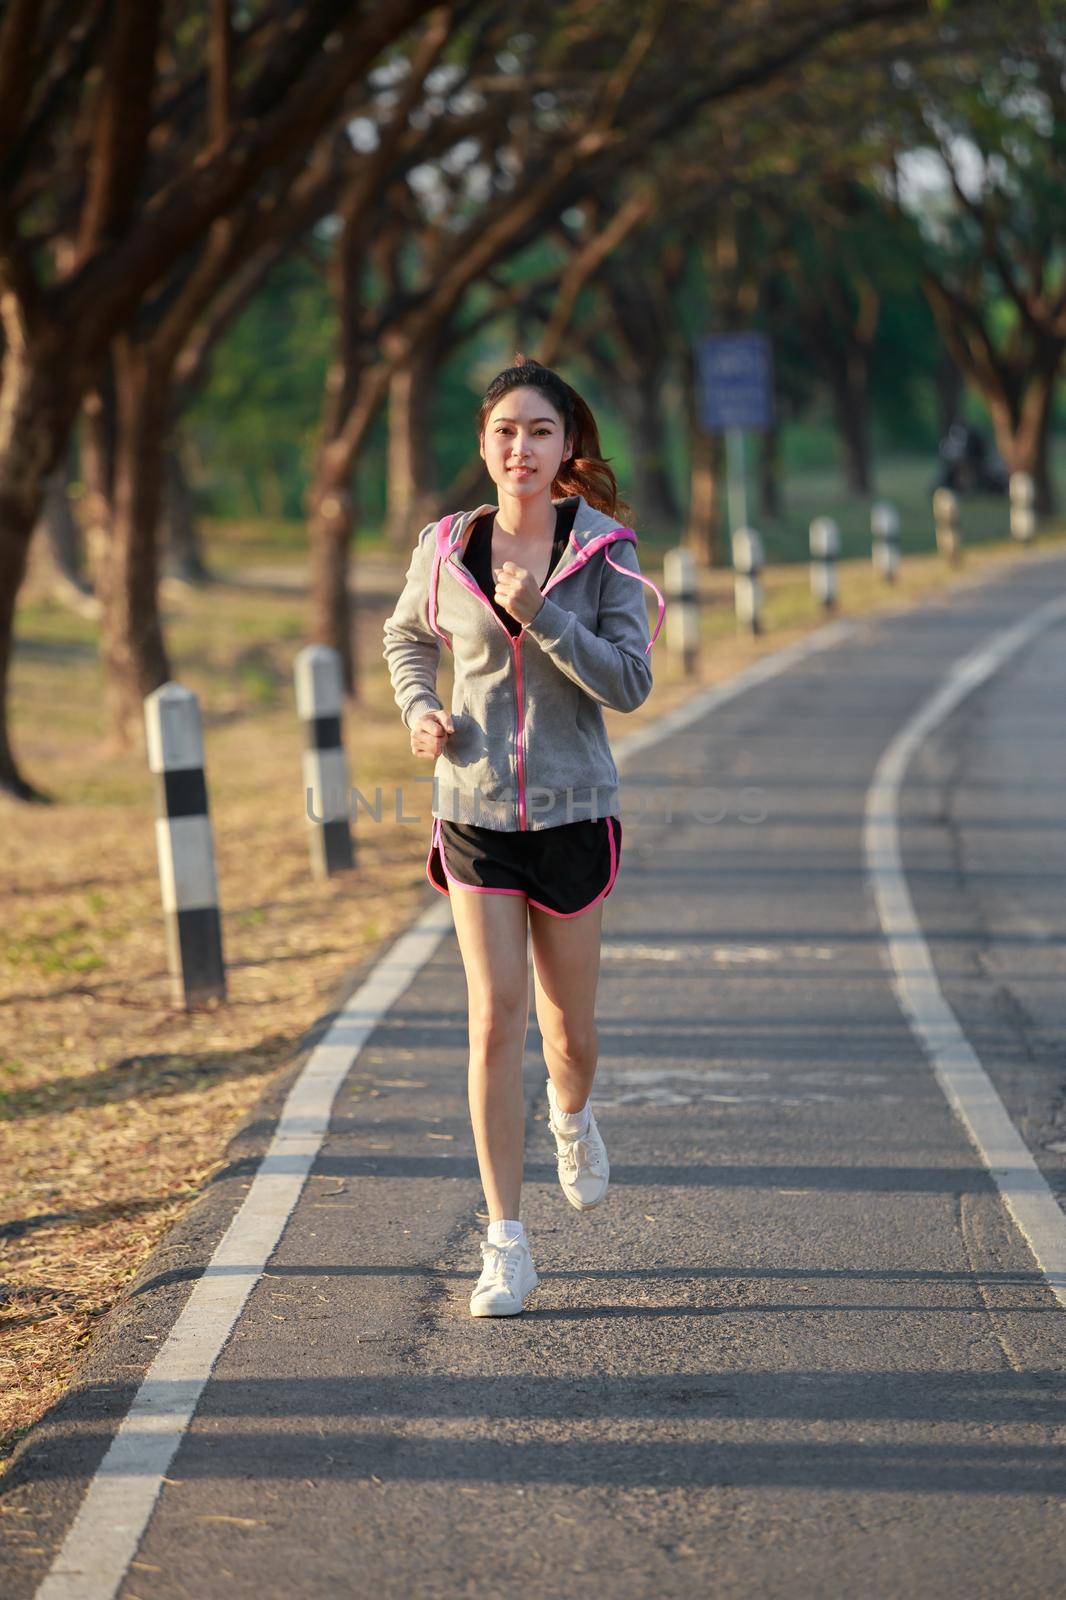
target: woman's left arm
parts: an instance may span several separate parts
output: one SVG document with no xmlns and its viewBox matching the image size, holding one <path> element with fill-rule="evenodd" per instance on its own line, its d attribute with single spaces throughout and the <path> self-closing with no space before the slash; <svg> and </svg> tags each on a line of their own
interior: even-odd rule
<svg viewBox="0 0 1066 1600">
<path fill-rule="evenodd" d="M 596 632 L 583 625 L 573 613 L 546 596 L 534 619 L 523 627 L 562 672 L 605 707 L 625 712 L 635 710 L 645 702 L 652 688 L 652 671 L 648 654 L 651 638 L 644 595 L 636 549 L 632 542 L 617 540 L 604 548 L 612 559 L 604 564 Z"/>
</svg>

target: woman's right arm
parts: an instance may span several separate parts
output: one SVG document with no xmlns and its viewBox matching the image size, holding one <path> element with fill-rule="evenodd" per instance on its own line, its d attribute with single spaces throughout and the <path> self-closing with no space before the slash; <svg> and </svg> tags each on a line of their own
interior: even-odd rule
<svg viewBox="0 0 1066 1600">
<path fill-rule="evenodd" d="M 420 534 L 407 570 L 404 588 L 391 615 L 384 624 L 384 657 L 387 663 L 395 699 L 405 725 L 412 731 L 420 716 L 443 709 L 436 688 L 440 657 L 440 640 L 429 627 L 428 608 L 428 588 L 435 546 L 436 523 L 430 523 Z"/>
</svg>

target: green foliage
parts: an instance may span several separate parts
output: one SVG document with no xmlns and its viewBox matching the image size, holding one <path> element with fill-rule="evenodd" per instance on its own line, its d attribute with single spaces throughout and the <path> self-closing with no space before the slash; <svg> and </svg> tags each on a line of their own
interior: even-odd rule
<svg viewBox="0 0 1066 1600">
<path fill-rule="evenodd" d="M 193 462 L 202 510 L 215 515 L 299 518 L 318 433 L 327 370 L 335 338 L 335 315 L 323 273 L 299 253 L 282 260 L 216 350 L 209 383 L 185 420 L 185 435 Z"/>
</svg>

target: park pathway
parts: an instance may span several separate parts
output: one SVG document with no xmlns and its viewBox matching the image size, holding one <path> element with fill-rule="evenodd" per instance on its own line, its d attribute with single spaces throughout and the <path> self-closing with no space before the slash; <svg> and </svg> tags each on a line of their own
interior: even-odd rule
<svg viewBox="0 0 1066 1600">
<path fill-rule="evenodd" d="M 569 1210 L 555 1182 L 535 1018 L 527 1046 L 527 1180 L 522 1209 L 542 1281 L 521 1318 L 472 1320 L 466 1312 L 482 1223 L 465 1096 L 465 983 L 451 934 L 369 1037 L 346 1079 L 309 1180 L 209 1379 L 118 1592 L 126 1600 L 373 1596 L 377 1600 L 553 1600 L 608 1592 L 616 1600 L 1046 1597 L 1066 1591 L 1066 1458 L 1063 1453 L 1066 1317 L 944 1094 L 895 994 L 863 850 L 864 805 L 880 755 L 961 656 L 1066 589 L 1066 558 L 1042 556 L 910 613 L 858 620 L 849 634 L 634 755 L 624 768 L 625 841 L 620 879 L 606 903 L 599 1001 L 601 1064 L 594 1101 L 613 1162 L 608 1203 L 586 1216 Z M 902 785 L 900 827 L 906 880 L 946 998 L 1054 1192 L 1066 1192 L 1066 895 L 1065 621 L 1040 631 L 921 744 Z M 5 1600 L 30 1600 L 60 1545 L 130 1394 L 131 1373 L 103 1352 L 13 1471 L 10 1495 L 41 1554 L 8 1546 Z M 176 1310 L 190 1280 L 164 1259 L 158 1293 Z"/>
</svg>

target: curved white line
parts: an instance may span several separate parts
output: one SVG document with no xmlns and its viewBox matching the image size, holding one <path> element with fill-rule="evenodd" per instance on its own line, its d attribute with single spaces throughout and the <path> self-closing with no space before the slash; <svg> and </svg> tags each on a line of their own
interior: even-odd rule
<svg viewBox="0 0 1066 1600">
<path fill-rule="evenodd" d="M 901 1007 L 929 1059 L 940 1088 L 964 1126 L 1055 1297 L 1066 1308 L 1066 1217 L 942 993 L 906 884 L 899 844 L 898 815 L 899 792 L 908 762 L 923 739 L 1043 629 L 1066 617 L 1066 596 L 1057 596 L 958 661 L 939 689 L 898 733 L 879 761 L 865 802 L 864 859 L 894 971 L 893 984 Z"/>
</svg>

